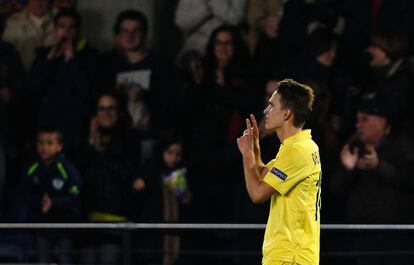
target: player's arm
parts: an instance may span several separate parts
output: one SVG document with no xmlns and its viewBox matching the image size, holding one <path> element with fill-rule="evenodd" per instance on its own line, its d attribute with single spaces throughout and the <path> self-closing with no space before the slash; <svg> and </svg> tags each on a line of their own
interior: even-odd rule
<svg viewBox="0 0 414 265">
<path fill-rule="evenodd" d="M 239 149 L 243 156 L 243 164 L 246 186 L 249 196 L 254 203 L 261 203 L 266 201 L 277 191 L 261 180 L 266 174 L 268 170 L 264 164 L 261 159 L 256 158 L 257 154 L 256 148 L 254 146 L 254 128 L 250 124 L 250 120 L 246 119 L 247 128 L 241 137 L 237 139 L 237 142 Z"/>
<path fill-rule="evenodd" d="M 254 161 L 253 155 L 243 155 L 243 163 L 244 171 L 246 186 L 250 199 L 255 203 L 262 203 L 268 200 L 276 191 L 276 190 L 261 179 L 266 175 L 268 171 L 266 167 L 262 168 L 259 168 Z"/>
</svg>

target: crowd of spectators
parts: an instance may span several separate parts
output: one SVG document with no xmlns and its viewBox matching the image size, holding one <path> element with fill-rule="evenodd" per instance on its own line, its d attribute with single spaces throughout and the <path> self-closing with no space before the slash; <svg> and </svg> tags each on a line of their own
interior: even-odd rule
<svg viewBox="0 0 414 265">
<path fill-rule="evenodd" d="M 3 20 L 0 50 L 0 221 L 5 222 L 210 222 L 214 223 L 235 222 L 264 223 L 267 213 L 267 207 L 252 207 L 244 187 L 241 158 L 235 140 L 242 132 L 245 117 L 252 112 L 258 118 L 265 161 L 272 159 L 279 142 L 275 134 L 264 130 L 262 112 L 275 88 L 276 82 L 288 77 L 310 85 L 317 95 L 312 118 L 307 125 L 320 148 L 323 170 L 322 223 L 411 223 L 414 217 L 411 201 L 414 191 L 414 182 L 409 169 L 414 161 L 413 110 L 410 105 L 414 89 L 413 39 L 414 31 L 410 22 L 414 11 L 409 1 L 353 1 L 179 0 L 176 9 L 176 25 L 181 30 L 184 43 L 173 64 L 158 57 L 148 44 L 150 26 L 146 15 L 138 10 L 126 10 L 117 15 L 113 28 L 113 50 L 99 52 L 82 36 L 80 15 L 73 9 L 63 9 L 53 15 L 48 0 L 28 0 L 24 10 Z M 84 241 L 82 258 L 85 263 L 119 263 L 120 235 L 97 232 L 93 242 Z M 53 233 L 34 237 L 40 254 L 51 243 L 62 262 L 70 262 L 70 257 L 63 255 L 73 244 L 70 235 Z M 170 265 L 179 260 L 180 238 L 174 234 L 150 241 L 155 246 L 162 245 L 167 254 L 149 262 Z M 228 248 L 228 239 L 213 234 L 209 240 Z M 51 261 L 47 255 L 39 255 L 39 261 Z M 371 239 L 356 242 L 363 245 Z"/>
</svg>

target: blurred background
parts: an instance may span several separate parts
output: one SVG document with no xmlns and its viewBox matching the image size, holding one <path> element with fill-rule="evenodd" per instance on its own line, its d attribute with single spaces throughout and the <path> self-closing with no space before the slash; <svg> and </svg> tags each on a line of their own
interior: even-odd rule
<svg viewBox="0 0 414 265">
<path fill-rule="evenodd" d="M 321 220 L 322 224 L 412 224 L 414 219 L 414 180 L 411 169 L 414 159 L 412 106 L 414 65 L 414 2 L 405 0 L 136 0 L 61 0 L 1 0 L 0 6 L 0 223 L 98 223 L 119 225 L 112 229 L 15 229 L 5 226 L 0 230 L 0 262 L 13 263 L 106 264 L 256 264 L 260 262 L 264 228 L 239 229 L 237 224 L 263 224 L 267 222 L 269 204 L 255 205 L 249 200 L 245 187 L 241 157 L 235 141 L 243 131 L 245 117 L 252 113 L 259 123 L 262 158 L 266 163 L 274 158 L 280 145 L 275 132 L 265 131 L 262 113 L 278 82 L 288 77 L 310 85 L 317 95 L 313 113 L 305 127 L 311 129 L 313 138 L 319 146 L 323 172 Z M 386 226 L 373 229 L 321 229 L 321 264 L 413 264 L 412 226 L 404 226 L 396 230 Z M 234 229 L 169 230 L 125 228 L 124 223 L 166 223 L 235 224 Z"/>
</svg>

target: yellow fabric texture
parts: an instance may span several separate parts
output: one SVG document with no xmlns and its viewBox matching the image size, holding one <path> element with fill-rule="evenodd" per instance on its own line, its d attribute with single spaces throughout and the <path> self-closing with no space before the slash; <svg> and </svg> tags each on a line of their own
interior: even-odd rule
<svg viewBox="0 0 414 265">
<path fill-rule="evenodd" d="M 123 216 L 115 215 L 106 213 L 98 212 L 94 211 L 89 214 L 89 219 L 90 221 L 101 222 L 126 222 L 127 220 L 127 218 Z"/>
<path fill-rule="evenodd" d="M 312 265 L 319 264 L 320 224 L 320 205 L 321 167 L 318 147 L 312 139 L 310 130 L 304 130 L 284 140 L 275 159 L 271 161 L 266 165 L 269 171 L 263 180 L 277 191 L 271 198 L 270 210 L 263 245 L 263 264 L 273 264 L 278 261 L 304 265 Z"/>
<path fill-rule="evenodd" d="M 301 265 L 297 263 L 286 262 L 278 261 L 271 261 L 265 264 L 262 265 Z"/>
</svg>

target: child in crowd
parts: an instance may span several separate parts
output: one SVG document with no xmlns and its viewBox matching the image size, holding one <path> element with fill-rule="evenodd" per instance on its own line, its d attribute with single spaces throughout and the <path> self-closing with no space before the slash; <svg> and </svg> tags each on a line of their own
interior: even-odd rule
<svg viewBox="0 0 414 265">
<path fill-rule="evenodd" d="M 191 200 L 191 194 L 187 179 L 187 170 L 182 161 L 183 145 L 181 140 L 177 137 L 171 136 L 161 141 L 158 155 L 155 160 L 148 166 L 143 182 L 140 178 L 135 181 L 134 186 L 135 190 L 143 190 L 146 196 L 146 203 L 144 207 L 142 218 L 144 221 L 155 222 L 179 222 L 180 216 L 180 204 L 188 204 Z M 164 235 L 163 242 L 164 255 L 162 265 L 172 265 L 179 258 L 180 238 L 174 235 Z"/>
<path fill-rule="evenodd" d="M 32 222 L 42 222 L 46 223 L 57 222 L 71 222 L 79 220 L 80 214 L 79 194 L 80 190 L 80 176 L 77 170 L 64 156 L 61 152 L 63 147 L 63 141 L 61 132 L 57 129 L 52 127 L 45 127 L 38 131 L 36 144 L 37 152 L 37 158 L 25 168 L 22 184 L 22 188 L 27 208 L 27 221 Z M 49 232 L 36 234 L 36 247 L 39 253 L 39 262 L 50 262 L 54 260 L 49 253 L 54 253 L 60 262 L 66 264 L 71 263 L 71 261 L 69 253 L 71 249 L 71 241 L 67 235 L 61 232 L 57 233 Z"/>
</svg>

